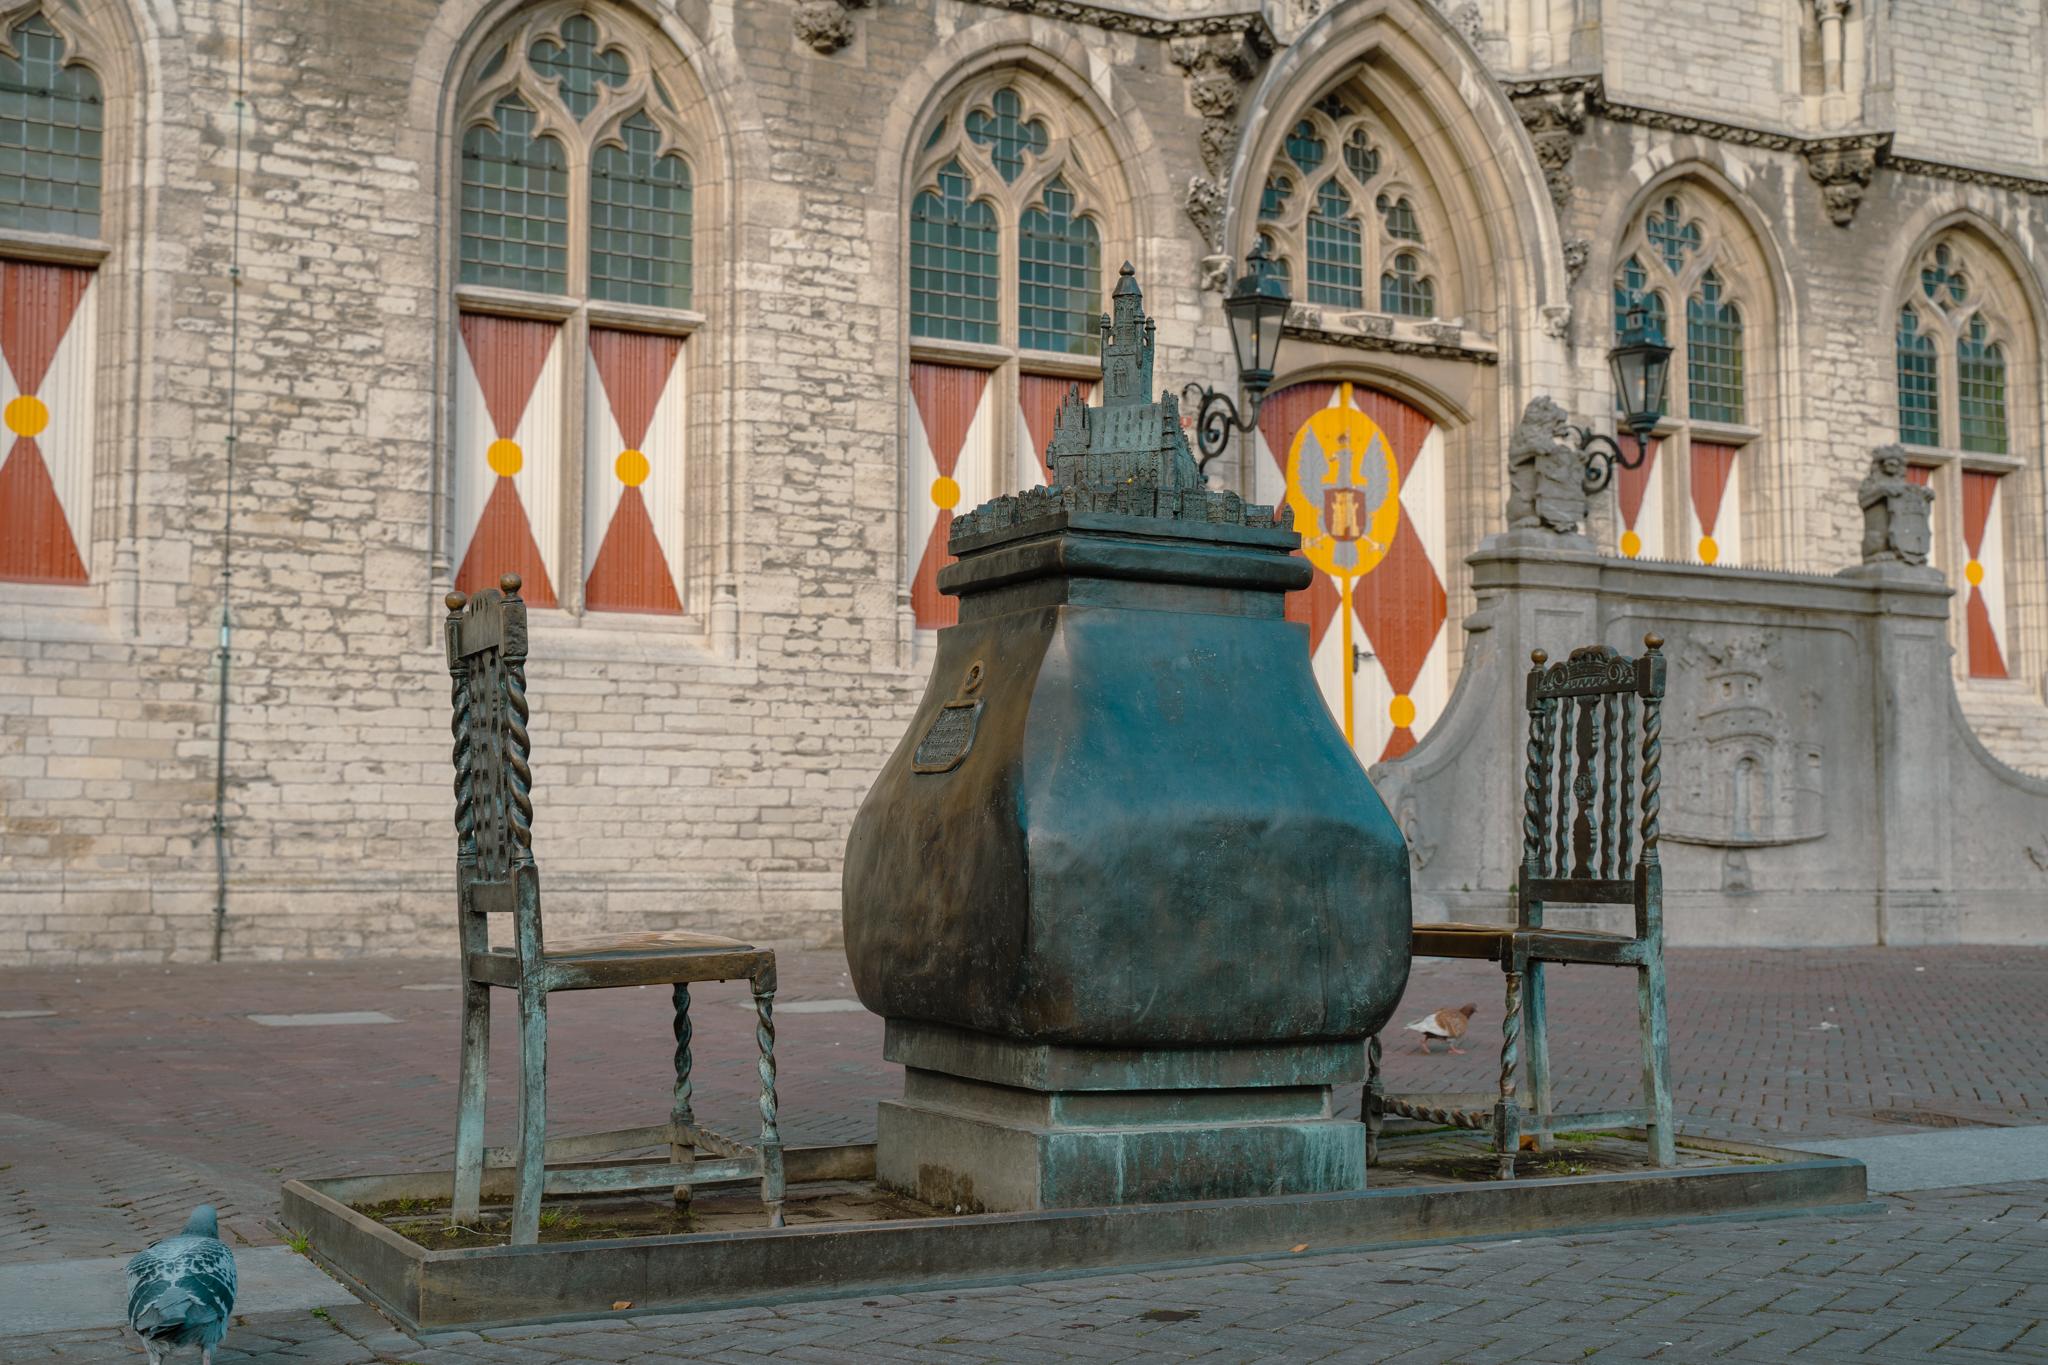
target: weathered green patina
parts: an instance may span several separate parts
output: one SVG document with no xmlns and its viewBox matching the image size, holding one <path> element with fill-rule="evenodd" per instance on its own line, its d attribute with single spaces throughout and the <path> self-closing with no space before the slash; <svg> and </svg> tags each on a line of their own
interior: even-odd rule
<svg viewBox="0 0 2048 1365">
<path fill-rule="evenodd" d="M 1406 983 L 1411 896 L 1404 840 L 1317 693 L 1301 627 L 1284 619 L 1285 594 L 1311 579 L 1286 515 L 1201 486 L 1172 395 L 1152 399 L 1153 329 L 1128 266 L 1104 318 L 1103 407 L 1067 397 L 1049 450 L 1053 484 L 993 500 L 956 520 L 940 588 L 960 598 L 960 623 L 941 632 L 927 696 L 856 817 L 845 864 L 843 906 L 849 961 L 862 1002 L 892 1022 L 892 1047 L 918 1047 L 911 1069 L 951 1078 L 942 1103 L 924 1079 L 881 1116 L 880 1174 L 930 1197 L 997 1208 L 1068 1203 L 1047 1153 L 1087 1147 L 1118 1174 L 1073 1183 L 1092 1203 L 1355 1187 L 1363 1182 L 1363 1144 L 1326 1117 L 1329 1085 L 1363 1076 L 1362 1040 L 1382 1026 Z M 1047 1050 L 1131 1098 L 1119 1124 L 1061 1119 L 1073 1106 L 1018 1110 L 1012 1090 L 1058 1094 L 1074 1087 L 1031 1075 Z M 1323 1116 L 1277 1118 L 1270 1104 L 1201 1105 L 1209 1121 L 1189 1126 L 1186 1090 L 1314 1088 Z M 940 1114 L 1005 1136 L 978 1159 L 957 1132 L 940 1137 Z M 1029 1182 L 1011 1180 L 1022 1141 L 1044 1169 Z M 1230 1080 L 1212 1079 L 1216 1052 L 1231 1055 Z M 1333 1077 L 1328 1044 L 1346 1059 Z"/>
</svg>

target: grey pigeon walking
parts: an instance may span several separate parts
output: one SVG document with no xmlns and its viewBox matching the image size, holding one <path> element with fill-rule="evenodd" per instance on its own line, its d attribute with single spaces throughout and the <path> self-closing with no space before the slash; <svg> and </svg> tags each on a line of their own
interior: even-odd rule
<svg viewBox="0 0 2048 1365">
<path fill-rule="evenodd" d="M 181 1234 L 158 1242 L 136 1255 L 127 1265 L 129 1324 L 142 1340 L 152 1365 L 160 1365 L 168 1353 L 182 1347 L 197 1345 L 203 1365 L 212 1365 L 214 1352 L 227 1333 L 236 1296 L 237 1278 L 233 1253 L 219 1238 L 215 1207 L 203 1204 L 194 1211 Z"/>
</svg>

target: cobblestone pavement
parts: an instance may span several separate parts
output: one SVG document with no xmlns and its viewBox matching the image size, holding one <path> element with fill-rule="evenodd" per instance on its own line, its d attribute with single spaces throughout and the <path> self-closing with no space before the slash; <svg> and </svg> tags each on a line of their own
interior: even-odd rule
<svg viewBox="0 0 2048 1365">
<path fill-rule="evenodd" d="M 1707 1223 L 1607 1235 L 1322 1256 L 1206 1268 L 411 1341 L 364 1307 L 279 1316 L 254 1304 L 219 1359 L 277 1361 L 1040 1360 L 1212 1359 L 1464 1361 L 2048 1359 L 2048 1180 L 2023 1185 L 1888 1197 L 1874 1216 Z M 456 996 L 440 963 L 392 962 L 0 972 L 0 1262 L 118 1255 L 174 1228 L 201 1198 L 220 1204 L 231 1240 L 265 1244 L 281 1176 L 391 1169 L 444 1157 L 451 1123 Z M 1678 1113 L 1690 1131 L 1808 1137 L 1893 1134 L 1963 1122 L 2040 1123 L 2048 1104 L 2048 951 L 1673 952 L 1671 990 Z M 590 1127 L 647 1120 L 662 1110 L 668 1049 L 665 992 L 603 992 L 556 1002 L 551 1109 Z M 786 1139 L 802 1144 L 871 1137 L 874 1102 L 897 1086 L 871 1015 L 833 1009 L 779 1013 Z M 1635 1074 L 1631 985 L 1625 973 L 1585 968 L 1556 974 L 1552 1010 L 1562 1090 L 1575 1106 L 1625 1103 Z M 1471 999 L 1481 1006 L 1466 1055 L 1421 1057 L 1390 1035 L 1388 1076 L 1395 1088 L 1482 1089 L 1492 1070 L 1500 976 L 1474 963 L 1421 963 L 1395 1022 Z M 742 1132 L 752 1104 L 743 986 L 706 990 L 697 1009 L 700 1113 Z M 140 1359 L 134 1345 L 106 1331 L 0 1339 L 0 1362 Z M 784 954 L 783 1002 L 850 998 L 838 955 Z M 246 1015 L 380 1010 L 396 1023 L 263 1028 Z"/>
</svg>

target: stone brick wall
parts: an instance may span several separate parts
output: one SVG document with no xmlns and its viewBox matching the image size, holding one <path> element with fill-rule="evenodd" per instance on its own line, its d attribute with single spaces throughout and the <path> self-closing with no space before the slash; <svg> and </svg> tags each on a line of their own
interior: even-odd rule
<svg viewBox="0 0 2048 1365">
<path fill-rule="evenodd" d="M 110 227 L 101 401 L 112 427 L 96 508 L 91 590 L 0 585 L 0 963 L 204 958 L 212 949 L 216 644 L 224 591 L 234 625 L 227 756 L 228 956 L 445 951 L 452 940 L 445 680 L 437 624 L 448 583 L 443 509 L 453 317 L 444 281 L 451 231 L 439 84 L 464 32 L 509 11 L 474 0 L 365 0 L 342 7 L 250 0 L 245 41 L 229 0 L 182 0 L 150 10 L 87 0 L 147 53 L 149 120 L 139 163 L 109 168 L 135 213 Z M 1138 240 L 1105 248 L 1135 258 L 1160 327 L 1161 380 L 1226 379 L 1229 343 L 1199 275 L 1208 247 L 1179 206 L 1202 133 L 1164 29 L 1052 19 L 962 0 L 919 0 L 853 12 L 852 44 L 827 56 L 797 40 L 790 3 L 646 0 L 645 11 L 693 42 L 731 135 L 730 284 L 709 297 L 714 442 L 733 475 L 703 517 L 711 599 L 675 626 L 537 614 L 534 648 L 536 846 L 552 929 L 693 926 L 792 944 L 836 937 L 839 853 L 852 813 L 923 686 L 901 587 L 906 422 L 900 171 L 920 110 L 972 62 L 1031 57 L 1101 104 L 1123 137 Z M 1571 408 L 1606 410 L 1602 302 L 1620 213 L 1646 180 L 1671 167 L 1707 166 L 1763 227 L 1781 268 L 1790 385 L 1769 424 L 1780 472 L 1767 564 L 1827 571 L 1855 558 L 1854 487 L 1890 419 L 1890 335 L 1880 307 L 1912 240 L 1947 213 L 1967 211 L 2014 243 L 2039 281 L 2048 224 L 2040 194 L 1880 170 L 1852 226 L 1834 227 L 1799 156 L 1592 118 L 1577 139 L 1561 236 L 1593 243 L 1573 295 Z M 1650 104 L 1771 123 L 1784 112 L 1784 16 L 1757 1 L 1652 6 L 1609 0 L 1601 42 L 1610 86 Z M 2040 34 L 2010 30 L 2024 6 L 1898 6 L 1899 141 L 1922 156 L 2040 163 L 2040 136 L 1954 125 L 1962 89 L 2014 128 L 2026 121 L 2019 66 L 1994 82 L 1916 76 L 1948 103 L 1908 104 L 1904 67 L 1924 11 L 1953 12 L 1968 71 L 2039 59 Z M 2048 750 L 2036 676 L 1986 738 L 2022 758 Z M 1372 350 L 1330 353 L 1381 373 L 1435 375 L 1453 362 Z M 230 584 L 221 563 L 231 387 L 238 423 Z M 1686 53 L 1681 81 L 1638 90 L 1647 55 Z M 1534 358 L 1507 337 L 1502 391 L 1528 384 Z M 248 98 L 239 198 L 233 193 L 236 90 Z M 1425 0 L 1388 0 L 1406 24 L 1440 24 Z M 1177 1 L 1172 14 L 1199 19 L 1230 7 Z M 1311 18 L 1298 6 L 1274 25 L 1298 36 Z M 1332 26 L 1371 6 L 1323 7 Z M 2039 413 L 2021 426 L 2038 458 Z M 240 283 L 229 275 L 239 214 Z"/>
<path fill-rule="evenodd" d="M 2003 3 L 1999 0 L 1915 0 L 1892 7 L 1893 92 L 1900 148 L 1916 156 L 1953 158 L 1968 163 L 2040 170 L 2048 156 L 2048 10 L 2036 5 Z"/>
</svg>

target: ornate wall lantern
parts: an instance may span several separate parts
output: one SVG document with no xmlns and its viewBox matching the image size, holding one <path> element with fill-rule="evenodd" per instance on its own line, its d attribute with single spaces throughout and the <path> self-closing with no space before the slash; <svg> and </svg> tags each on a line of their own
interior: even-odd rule
<svg viewBox="0 0 2048 1365">
<path fill-rule="evenodd" d="M 1226 448 L 1232 430 L 1248 433 L 1255 427 L 1263 398 L 1274 377 L 1285 321 L 1292 304 L 1285 280 L 1275 271 L 1262 241 L 1246 255 L 1246 272 L 1238 279 L 1224 303 L 1245 403 L 1244 413 L 1227 394 L 1192 382 L 1184 388 L 1184 397 L 1196 406 L 1197 464 L 1206 485 L 1206 465 Z"/>
<path fill-rule="evenodd" d="M 1612 437 L 1577 428 L 1580 448 L 1587 453 L 1584 486 L 1589 495 L 1607 488 L 1616 464 L 1629 471 L 1640 467 L 1646 458 L 1648 439 L 1665 414 L 1671 351 L 1641 292 L 1632 290 L 1616 344 L 1607 354 L 1622 425 L 1635 436 L 1637 450 L 1631 459 Z"/>
</svg>

